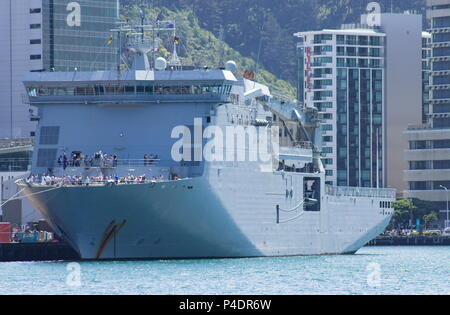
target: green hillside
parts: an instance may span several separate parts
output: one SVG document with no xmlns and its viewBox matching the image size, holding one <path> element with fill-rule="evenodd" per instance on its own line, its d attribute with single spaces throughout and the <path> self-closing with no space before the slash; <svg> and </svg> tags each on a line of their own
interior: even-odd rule
<svg viewBox="0 0 450 315">
<path fill-rule="evenodd" d="M 365 12 L 368 3 L 374 0 L 121 0 L 122 4 L 146 5 L 158 7 L 164 7 L 174 11 L 187 10 L 197 18 L 200 27 L 217 36 L 221 27 L 225 29 L 225 40 L 231 47 L 244 56 L 256 60 L 260 54 L 259 60 L 264 68 L 278 77 L 295 85 L 296 81 L 296 39 L 292 36 L 295 32 L 328 28 L 337 28 L 343 23 L 352 23 L 359 22 L 359 15 Z M 388 11 L 401 12 L 408 10 L 424 13 L 425 5 L 425 0 L 375 0 L 382 6 L 382 12 Z"/>
</svg>

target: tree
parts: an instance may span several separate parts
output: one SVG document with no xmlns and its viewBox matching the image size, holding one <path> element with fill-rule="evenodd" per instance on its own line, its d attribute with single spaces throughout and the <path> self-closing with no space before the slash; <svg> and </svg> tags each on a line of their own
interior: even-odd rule
<svg viewBox="0 0 450 315">
<path fill-rule="evenodd" d="M 425 230 L 427 230 L 427 224 L 429 223 L 438 221 L 439 219 L 437 212 L 434 212 L 434 211 L 430 213 L 424 216 L 423 215 L 423 219 L 425 223 Z"/>
<path fill-rule="evenodd" d="M 409 220 L 413 221 L 413 215 L 417 207 L 416 207 L 411 199 L 401 199 L 394 202 L 394 211 L 393 222 L 399 224 L 405 225 L 408 224 Z"/>
<path fill-rule="evenodd" d="M 433 202 L 416 199 L 408 199 L 400 199 L 394 202 L 394 210 L 393 223 L 396 225 L 408 225 L 410 220 L 412 224 L 417 219 L 424 220 L 425 222 L 425 217 L 427 217 L 428 223 L 433 222 L 438 220 L 438 217 L 436 220 L 432 220 L 439 210 Z"/>
</svg>

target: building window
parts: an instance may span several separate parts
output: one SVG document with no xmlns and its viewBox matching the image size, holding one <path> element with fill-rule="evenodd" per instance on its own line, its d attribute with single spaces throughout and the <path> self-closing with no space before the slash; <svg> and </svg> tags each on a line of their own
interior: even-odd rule
<svg viewBox="0 0 450 315">
<path fill-rule="evenodd" d="M 427 142 L 425 141 L 410 141 L 410 145 L 409 146 L 410 150 L 418 150 L 427 149 Z"/>
<path fill-rule="evenodd" d="M 372 36 L 371 38 L 370 36 L 370 45 L 373 46 L 381 46 L 382 44 L 381 37 L 376 37 Z"/>
<path fill-rule="evenodd" d="M 433 168 L 436 169 L 450 169 L 450 160 L 438 160 L 433 162 Z"/>
<path fill-rule="evenodd" d="M 41 59 L 41 55 L 30 55 L 30 60 L 40 60 Z"/>
<path fill-rule="evenodd" d="M 431 169 L 431 161 L 411 161 L 409 162 L 410 166 L 410 170 L 424 170 Z"/>
<path fill-rule="evenodd" d="M 41 13 L 41 8 L 33 8 L 35 9 L 30 9 L 30 14 L 34 14 Z"/>
<path fill-rule="evenodd" d="M 42 43 L 41 39 L 31 39 L 30 42 L 31 45 L 37 44 L 41 44 Z"/>
<path fill-rule="evenodd" d="M 434 140 L 433 143 L 433 148 L 436 149 L 449 149 L 450 147 L 450 140 Z"/>
<path fill-rule="evenodd" d="M 333 137 L 331 136 L 323 136 L 323 142 L 333 142 Z"/>
<path fill-rule="evenodd" d="M 30 24 L 30 29 L 41 29 L 41 24 Z"/>
<path fill-rule="evenodd" d="M 43 145 L 57 145 L 59 141 L 59 135 L 60 127 L 54 126 L 56 127 L 51 126 L 53 127 L 41 127 L 40 138 L 40 144 Z"/>
</svg>

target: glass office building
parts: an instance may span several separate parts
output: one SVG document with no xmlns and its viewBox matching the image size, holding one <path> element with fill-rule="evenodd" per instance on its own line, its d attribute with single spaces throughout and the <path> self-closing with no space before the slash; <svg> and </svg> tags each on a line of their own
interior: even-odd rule
<svg viewBox="0 0 450 315">
<path fill-rule="evenodd" d="M 23 96 L 26 92 L 21 81 L 27 72 L 34 71 L 73 71 L 76 67 L 78 71 L 101 70 L 111 70 L 117 68 L 117 39 L 110 42 L 111 36 L 110 30 L 115 28 L 118 17 L 118 0 L 1 0 L 0 5 L 0 36 L 3 40 L 0 46 L 0 88 L 0 138 L 23 138 L 34 136 L 36 122 L 30 120 L 30 106 L 24 103 Z"/>
<path fill-rule="evenodd" d="M 117 69 L 117 44 L 115 40 L 111 41 L 111 30 L 115 28 L 118 20 L 118 0 L 79 0 L 75 1 L 59 0 L 42 0 L 43 66 L 46 71 L 73 71 L 76 67 L 78 71 L 107 70 Z"/>
</svg>

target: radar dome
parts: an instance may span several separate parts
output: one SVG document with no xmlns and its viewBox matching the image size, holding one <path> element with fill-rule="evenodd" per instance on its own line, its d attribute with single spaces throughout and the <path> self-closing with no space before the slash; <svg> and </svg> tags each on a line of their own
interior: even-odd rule
<svg viewBox="0 0 450 315">
<path fill-rule="evenodd" d="M 167 63 L 166 59 L 165 59 L 162 57 L 158 57 L 155 61 L 155 69 L 158 70 L 165 70 L 167 67 Z"/>
<path fill-rule="evenodd" d="M 237 67 L 237 65 L 235 61 L 234 61 L 231 60 L 226 63 L 226 70 L 227 70 L 233 73 L 236 73 Z"/>
</svg>

